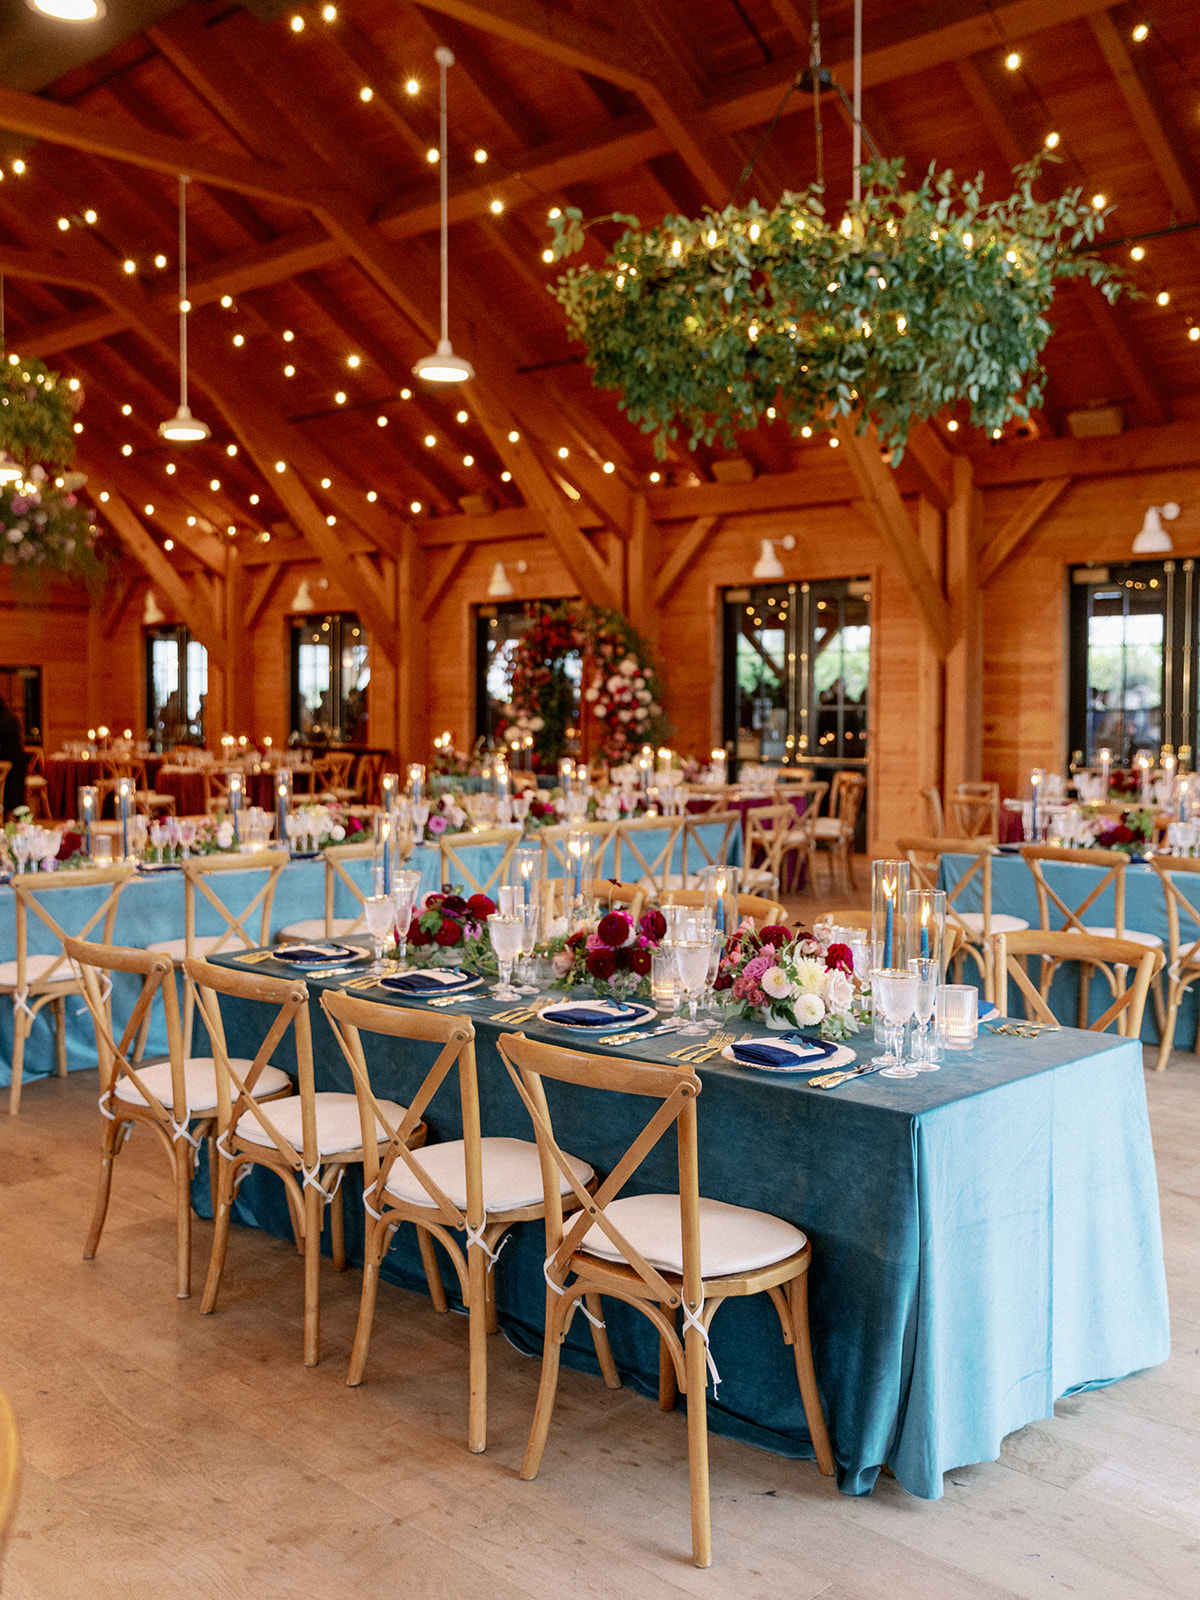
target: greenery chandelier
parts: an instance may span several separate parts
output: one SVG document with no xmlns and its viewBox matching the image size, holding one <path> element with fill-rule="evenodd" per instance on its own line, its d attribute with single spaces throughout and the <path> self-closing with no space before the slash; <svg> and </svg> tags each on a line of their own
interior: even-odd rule
<svg viewBox="0 0 1200 1600">
<path fill-rule="evenodd" d="M 827 222 L 821 184 L 785 196 L 770 210 L 753 201 L 694 219 L 672 216 L 645 230 L 636 217 L 618 214 L 585 224 L 576 207 L 552 211 L 550 261 L 578 252 L 596 222 L 627 225 L 600 266 L 571 267 L 551 290 L 584 347 L 598 386 L 620 392 L 620 407 L 654 439 L 659 459 L 684 429 L 691 449 L 779 417 L 794 429 L 832 427 L 840 417 L 854 416 L 861 432 L 872 422 L 898 462 L 912 424 L 966 401 L 974 424 L 993 431 L 1041 404 L 1044 377 L 1039 358 L 1052 331 L 1047 315 L 1057 281 L 1086 278 L 1112 302 L 1124 287 L 1121 275 L 1081 249 L 1101 232 L 1109 209 L 1085 202 L 1079 188 L 1048 202 L 1034 198 L 1043 157 L 1014 171 L 1015 191 L 1002 201 L 983 204 L 983 175 L 963 183 L 932 165 L 918 189 L 902 189 L 903 161 L 879 161 L 862 169 L 863 191 L 834 226 Z"/>
</svg>

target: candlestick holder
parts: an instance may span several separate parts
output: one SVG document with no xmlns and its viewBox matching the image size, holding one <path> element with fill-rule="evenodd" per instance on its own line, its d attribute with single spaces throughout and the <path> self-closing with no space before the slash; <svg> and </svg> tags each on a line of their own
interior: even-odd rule
<svg viewBox="0 0 1200 1600">
<path fill-rule="evenodd" d="M 415 803 L 420 803 L 424 798 L 426 779 L 426 766 L 422 763 L 411 763 L 408 768 L 408 782 L 410 799 Z"/>
<path fill-rule="evenodd" d="M 400 794 L 400 779 L 398 773 L 386 772 L 381 775 L 380 781 L 379 802 L 382 809 L 386 814 L 394 810 Z"/>
<path fill-rule="evenodd" d="M 946 894 L 943 890 L 909 889 L 905 897 L 908 958 L 931 958 L 937 963 L 938 971 L 942 972 L 945 937 L 946 909 Z"/>
<path fill-rule="evenodd" d="M 244 781 L 242 773 L 238 771 L 228 771 L 226 775 L 227 791 L 227 806 L 233 828 L 235 845 L 241 846 L 241 815 L 244 797 Z"/>
<path fill-rule="evenodd" d="M 134 790 L 134 781 L 130 776 L 117 779 L 116 802 L 121 842 L 122 860 L 127 862 L 133 859 L 131 845 L 131 818 Z"/>
<path fill-rule="evenodd" d="M 276 817 L 276 829 L 278 844 L 284 848 L 289 848 L 288 823 L 291 814 L 292 796 L 292 774 L 288 769 L 275 773 L 273 781 Z"/>
<path fill-rule="evenodd" d="M 79 819 L 84 841 L 84 854 L 90 859 L 93 852 L 93 827 L 100 815 L 99 787 L 88 785 L 79 787 L 78 798 Z"/>
</svg>

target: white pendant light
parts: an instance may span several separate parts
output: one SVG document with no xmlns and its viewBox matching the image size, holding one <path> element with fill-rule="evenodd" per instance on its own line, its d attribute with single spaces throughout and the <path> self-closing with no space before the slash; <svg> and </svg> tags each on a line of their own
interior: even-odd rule
<svg viewBox="0 0 1200 1600">
<path fill-rule="evenodd" d="M 785 577 L 785 571 L 775 551 L 775 546 L 779 545 L 788 550 L 794 549 L 795 539 L 790 534 L 778 540 L 765 539 L 761 541 L 760 557 L 752 571 L 752 577 L 757 580 L 777 580 Z"/>
<path fill-rule="evenodd" d="M 186 189 L 189 179 L 185 174 L 179 175 L 179 336 L 180 358 L 180 402 L 175 416 L 160 424 L 158 431 L 160 438 L 179 443 L 198 442 L 209 438 L 212 432 L 204 422 L 193 417 L 188 405 L 187 366 L 187 320 L 188 310 L 186 256 Z"/>
<path fill-rule="evenodd" d="M 30 9 L 42 15 L 58 20 L 73 22 L 86 22 L 98 20 L 104 17 L 106 10 L 105 0 L 26 0 Z"/>
<path fill-rule="evenodd" d="M 453 352 L 448 330 L 448 179 L 446 70 L 455 63 L 453 52 L 445 46 L 439 46 L 434 53 L 439 66 L 440 102 L 440 139 L 439 152 L 440 186 L 440 336 L 435 353 L 421 358 L 413 367 L 414 376 L 435 383 L 457 383 L 473 379 L 475 375 L 471 362 Z"/>
<path fill-rule="evenodd" d="M 1174 502 L 1169 502 L 1159 507 L 1151 506 L 1146 511 L 1142 525 L 1133 543 L 1133 554 L 1166 554 L 1173 550 L 1172 539 L 1162 524 L 1162 517 L 1172 521 L 1180 515 L 1180 506 Z"/>
<path fill-rule="evenodd" d="M 494 566 L 487 590 L 488 598 L 510 598 L 515 592 L 504 562 L 498 560 Z M 527 569 L 527 561 L 521 560 L 515 563 L 515 570 L 522 575 Z"/>
</svg>

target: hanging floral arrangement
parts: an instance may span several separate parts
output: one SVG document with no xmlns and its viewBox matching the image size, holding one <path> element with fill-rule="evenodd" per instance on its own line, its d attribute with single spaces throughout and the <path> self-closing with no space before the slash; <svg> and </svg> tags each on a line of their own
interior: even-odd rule
<svg viewBox="0 0 1200 1600">
<path fill-rule="evenodd" d="M 10 354 L 0 361 L 0 563 L 13 568 L 17 585 L 35 591 L 50 573 L 100 586 L 106 566 L 96 547 L 97 532 L 87 506 L 77 498 L 86 476 L 68 470 L 75 451 L 74 419 L 84 396 L 76 380 L 66 381 L 39 361 Z"/>
<path fill-rule="evenodd" d="M 544 609 L 530 608 L 531 624 L 516 645 L 509 666 L 509 701 L 500 734 L 508 744 L 532 736 L 535 769 L 549 773 L 572 747 L 569 732 L 583 718 L 591 718 L 591 754 L 613 764 L 620 764 L 645 743 L 659 744 L 671 731 L 662 708 L 663 690 L 647 646 L 621 613 L 566 602 Z"/>
<path fill-rule="evenodd" d="M 985 206 L 982 175 L 960 184 L 951 172 L 931 168 L 917 189 L 902 189 L 903 162 L 879 162 L 863 168 L 863 196 L 836 222 L 827 221 L 821 185 L 785 195 L 769 210 L 754 202 L 693 218 L 670 216 L 653 229 L 624 214 L 595 220 L 627 225 L 600 265 L 569 268 L 553 291 L 594 369 L 596 385 L 620 392 L 620 407 L 654 439 L 659 457 L 683 429 L 691 447 L 755 428 L 769 410 L 796 429 L 832 426 L 839 417 L 855 416 L 862 430 L 872 422 L 898 461 L 911 425 L 957 403 L 969 403 L 972 423 L 990 430 L 1027 415 L 1043 398 L 1041 354 L 1052 330 L 1046 315 L 1058 281 L 1086 278 L 1113 301 L 1124 285 L 1120 275 L 1080 249 L 1102 230 L 1107 209 L 1085 201 L 1078 189 L 1045 203 L 1033 195 L 1041 161 L 1016 169 L 1014 193 Z M 563 259 L 584 247 L 587 234 L 580 210 L 553 210 L 548 259 Z"/>
</svg>

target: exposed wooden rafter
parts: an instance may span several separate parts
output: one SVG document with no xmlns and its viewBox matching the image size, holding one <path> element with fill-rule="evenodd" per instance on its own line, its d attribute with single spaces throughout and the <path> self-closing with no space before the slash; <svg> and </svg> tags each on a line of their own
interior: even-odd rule
<svg viewBox="0 0 1200 1600">
<path fill-rule="evenodd" d="M 986 586 L 1023 541 L 1060 498 L 1070 485 L 1070 477 L 1046 479 L 1030 492 L 980 553 L 978 560 L 978 581 L 981 586 Z"/>
</svg>

